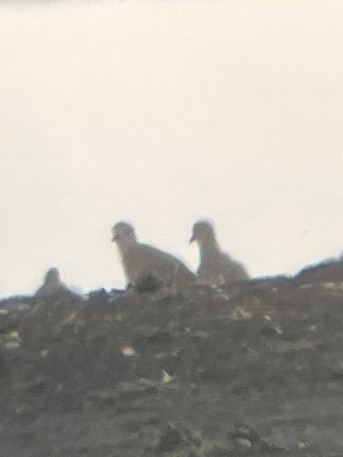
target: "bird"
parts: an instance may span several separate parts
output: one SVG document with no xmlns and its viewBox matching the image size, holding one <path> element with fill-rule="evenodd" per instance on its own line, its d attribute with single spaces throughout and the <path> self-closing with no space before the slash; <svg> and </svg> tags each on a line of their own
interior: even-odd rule
<svg viewBox="0 0 343 457">
<path fill-rule="evenodd" d="M 49 269 L 45 275 L 44 282 L 42 286 L 38 288 L 35 294 L 36 298 L 44 298 L 53 296 L 60 292 L 69 292 L 69 290 L 65 284 L 61 281 L 59 271 L 57 268 L 54 267 Z"/>
<path fill-rule="evenodd" d="M 197 271 L 198 283 L 209 284 L 213 286 L 221 286 L 226 283 L 233 283 L 249 279 L 248 273 L 244 266 L 239 262 L 233 259 L 227 254 L 221 251 L 217 241 L 213 224 L 209 221 L 205 219 L 201 219 L 194 223 L 190 243 L 197 242 L 200 250 L 200 263 Z"/>
<path fill-rule="evenodd" d="M 195 275 L 177 258 L 170 254 L 160 250 L 150 245 L 138 242 L 134 227 L 130 224 L 121 220 L 115 224 L 112 229 L 112 241 L 116 242 L 119 252 L 123 269 L 128 285 L 140 291 L 154 291 L 164 286 L 185 286 L 189 283 L 195 280 Z"/>
</svg>

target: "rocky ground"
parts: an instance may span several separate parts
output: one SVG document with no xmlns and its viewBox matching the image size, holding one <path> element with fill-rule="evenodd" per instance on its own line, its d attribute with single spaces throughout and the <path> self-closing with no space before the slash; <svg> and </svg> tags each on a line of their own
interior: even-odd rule
<svg viewBox="0 0 343 457">
<path fill-rule="evenodd" d="M 30 297 L 15 297 L 0 301 L 0 457 L 213 457 L 260 456 L 343 456 L 343 261 L 335 261 L 304 271 L 295 278 L 269 278 L 215 290 L 203 286 L 191 287 L 174 295 L 98 290 L 83 298 L 62 293 L 41 301 Z"/>
</svg>

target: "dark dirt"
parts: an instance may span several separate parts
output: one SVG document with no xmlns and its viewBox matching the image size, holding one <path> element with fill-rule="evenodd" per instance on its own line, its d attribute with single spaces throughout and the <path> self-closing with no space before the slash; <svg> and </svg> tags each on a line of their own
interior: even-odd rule
<svg viewBox="0 0 343 457">
<path fill-rule="evenodd" d="M 16 297 L 0 302 L 0 457 L 154 457 L 159 456 L 182 457 L 291 456 L 343 456 L 343 261 L 335 261 L 305 270 L 294 278 L 267 278 L 217 290 L 199 286 L 183 290 L 176 295 L 163 298 L 157 294 L 98 290 L 91 293 L 88 299 L 58 295 L 40 303 L 30 297 Z"/>
</svg>

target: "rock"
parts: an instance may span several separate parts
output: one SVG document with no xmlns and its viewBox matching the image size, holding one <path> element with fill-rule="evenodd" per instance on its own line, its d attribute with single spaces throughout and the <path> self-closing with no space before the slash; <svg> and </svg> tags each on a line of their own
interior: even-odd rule
<svg viewBox="0 0 343 457">
<path fill-rule="evenodd" d="M 38 304 L 33 300 L 13 299 L 0 306 L 0 456 L 33 457 L 49 455 L 53 457 L 99 456 L 152 457 L 224 457 L 244 455 L 263 457 L 267 455 L 330 456 L 343 454 L 341 400 L 343 392 L 343 361 L 342 357 L 343 299 L 341 282 L 331 279 L 327 268 L 324 281 L 304 282 L 289 278 L 271 278 L 255 280 L 222 290 L 193 286 L 162 300 L 155 300 L 153 294 L 122 291 L 90 293 L 87 301 L 66 297 L 50 297 Z"/>
<path fill-rule="evenodd" d="M 192 448 L 196 448 L 200 446 L 201 440 L 197 433 L 192 432 L 186 427 L 182 424 L 169 423 L 160 433 L 159 441 L 156 447 L 156 452 L 171 452 L 176 451 L 182 449 L 188 449 L 189 455 L 196 455 L 192 452 Z"/>
<path fill-rule="evenodd" d="M 295 276 L 295 280 L 302 283 L 325 282 L 339 282 L 343 281 L 343 260 L 327 260 L 314 265 L 310 266 L 303 269 Z"/>
</svg>

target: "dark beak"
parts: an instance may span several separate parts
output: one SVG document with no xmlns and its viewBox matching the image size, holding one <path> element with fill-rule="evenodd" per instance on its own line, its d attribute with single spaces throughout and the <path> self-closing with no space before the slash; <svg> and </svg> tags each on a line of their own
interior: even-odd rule
<svg viewBox="0 0 343 457">
<path fill-rule="evenodd" d="M 189 243 L 191 243 L 197 240 L 196 239 L 196 238 L 194 234 L 193 234 L 189 241 Z"/>
<path fill-rule="evenodd" d="M 112 239 L 110 240 L 113 242 L 115 242 L 118 238 L 118 236 L 117 235 L 113 235 Z"/>
</svg>

